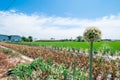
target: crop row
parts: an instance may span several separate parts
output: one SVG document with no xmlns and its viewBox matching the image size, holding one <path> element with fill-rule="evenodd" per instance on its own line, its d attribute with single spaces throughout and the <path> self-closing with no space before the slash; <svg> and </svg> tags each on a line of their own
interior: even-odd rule
<svg viewBox="0 0 120 80">
<path fill-rule="evenodd" d="M 89 43 L 87 42 L 20 42 L 15 44 L 20 44 L 32 46 L 41 46 L 54 47 L 52 48 L 56 47 L 59 48 L 74 49 L 79 50 L 84 52 L 88 52 L 89 50 Z M 117 55 L 118 56 L 119 55 L 120 57 L 120 47 L 119 49 L 120 45 L 120 42 L 118 41 L 119 42 L 115 41 L 117 42 L 95 42 L 94 45 L 94 52 L 100 54 L 105 55 L 106 54 L 113 55 Z"/>
<path fill-rule="evenodd" d="M 89 56 L 84 54 L 85 55 L 81 54 L 76 54 L 72 52 L 67 52 L 63 50 L 63 51 L 56 50 L 52 50 L 47 48 L 39 47 L 32 47 L 23 45 L 9 44 L 4 43 L 0 43 L 0 45 L 2 45 L 9 48 L 13 49 L 21 53 L 30 57 L 34 58 L 34 59 L 39 57 L 39 56 L 43 57 L 44 60 L 51 59 L 52 61 L 52 63 L 64 64 L 67 68 L 72 67 L 70 66 L 77 65 L 74 67 L 82 68 L 80 69 L 86 70 L 87 73 L 89 70 Z M 107 80 L 105 79 L 110 78 L 114 80 L 114 79 L 118 79 L 120 78 L 119 74 L 120 76 L 120 61 L 119 59 L 115 60 L 110 60 L 100 57 L 94 57 L 93 62 L 93 71 L 94 79 L 97 79 L 99 77 L 104 80 Z"/>
<path fill-rule="evenodd" d="M 31 64 L 28 65 L 22 64 L 17 65 L 15 68 L 14 67 L 10 73 L 12 74 L 12 77 L 16 77 L 17 80 L 19 79 L 26 80 L 39 80 L 37 79 L 42 80 L 72 80 L 70 79 L 77 80 L 87 80 L 87 77 L 85 75 L 85 71 L 82 70 L 77 68 L 75 71 L 71 71 L 73 70 L 70 68 L 69 69 L 64 66 L 65 65 L 52 64 L 52 61 L 48 59 L 47 61 L 44 61 L 41 57 L 39 58 L 31 63 Z"/>
</svg>

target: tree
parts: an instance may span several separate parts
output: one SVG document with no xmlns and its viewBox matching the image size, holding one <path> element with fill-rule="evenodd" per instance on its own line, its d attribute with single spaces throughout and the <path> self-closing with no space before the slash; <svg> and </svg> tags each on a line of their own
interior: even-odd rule
<svg viewBox="0 0 120 80">
<path fill-rule="evenodd" d="M 56 39 L 54 38 L 50 38 L 51 41 L 52 39 L 52 41 Z"/>
<path fill-rule="evenodd" d="M 82 36 L 77 36 L 76 39 L 78 42 L 82 41 Z"/>
<path fill-rule="evenodd" d="M 33 40 L 32 36 L 28 36 L 28 41 L 30 42 L 34 41 Z"/>
<path fill-rule="evenodd" d="M 22 36 L 22 41 L 26 41 L 26 37 Z"/>
<path fill-rule="evenodd" d="M 89 64 L 90 68 L 89 75 L 89 80 L 93 80 L 92 77 L 93 72 L 92 74 L 92 69 L 93 55 L 92 56 L 93 48 L 93 42 L 96 41 L 101 38 L 101 31 L 97 28 L 93 26 L 91 27 L 86 28 L 86 30 L 84 32 L 83 36 L 86 41 L 90 42 L 90 55 L 89 53 L 90 57 L 90 66 Z"/>
<path fill-rule="evenodd" d="M 27 42 L 32 42 L 33 40 L 32 36 L 28 36 L 28 38 L 24 36 L 22 36 L 22 41 Z"/>
</svg>

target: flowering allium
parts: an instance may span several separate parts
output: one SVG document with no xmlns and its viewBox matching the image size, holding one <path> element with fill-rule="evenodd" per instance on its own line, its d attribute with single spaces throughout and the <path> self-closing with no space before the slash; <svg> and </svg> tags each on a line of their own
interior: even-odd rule
<svg viewBox="0 0 120 80">
<path fill-rule="evenodd" d="M 93 26 L 91 27 L 86 28 L 83 34 L 83 36 L 85 40 L 91 42 L 91 41 L 95 41 L 101 38 L 101 31 L 96 27 Z"/>
</svg>

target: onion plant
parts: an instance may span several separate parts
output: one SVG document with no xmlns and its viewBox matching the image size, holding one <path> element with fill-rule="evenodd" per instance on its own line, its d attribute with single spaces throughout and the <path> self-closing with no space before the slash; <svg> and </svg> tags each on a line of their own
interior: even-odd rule
<svg viewBox="0 0 120 80">
<path fill-rule="evenodd" d="M 90 42 L 90 67 L 89 76 L 89 80 L 92 80 L 92 65 L 93 57 L 92 53 L 93 49 L 93 42 L 96 41 L 101 38 L 101 31 L 97 28 L 93 26 L 86 28 L 84 32 L 83 36 L 86 41 Z"/>
</svg>

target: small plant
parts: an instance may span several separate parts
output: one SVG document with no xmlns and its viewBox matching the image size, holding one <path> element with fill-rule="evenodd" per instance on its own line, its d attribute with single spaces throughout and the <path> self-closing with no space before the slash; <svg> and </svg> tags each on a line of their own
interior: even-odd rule
<svg viewBox="0 0 120 80">
<path fill-rule="evenodd" d="M 10 49 L 5 49 L 5 53 L 8 54 L 12 53 L 12 50 Z"/>
<path fill-rule="evenodd" d="M 31 76 L 32 72 L 32 71 L 29 66 L 28 66 L 24 64 L 20 64 L 15 68 L 13 69 L 13 73 L 15 77 L 16 75 L 19 79 L 26 80 L 28 78 L 32 78 L 32 74 Z"/>
<path fill-rule="evenodd" d="M 0 51 L 5 49 L 1 48 L 0 47 Z"/>
<path fill-rule="evenodd" d="M 28 52 L 25 48 L 23 51 L 24 56 L 25 55 L 29 54 L 28 53 Z"/>
<path fill-rule="evenodd" d="M 109 45 L 105 44 L 103 44 L 98 50 L 104 55 L 110 53 L 112 53 L 111 48 Z"/>
<path fill-rule="evenodd" d="M 103 57 L 100 56 L 99 58 L 98 56 L 96 60 L 100 63 L 103 61 Z"/>
</svg>

